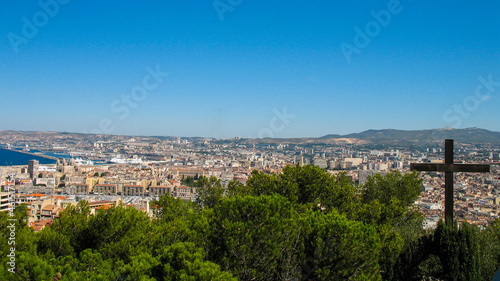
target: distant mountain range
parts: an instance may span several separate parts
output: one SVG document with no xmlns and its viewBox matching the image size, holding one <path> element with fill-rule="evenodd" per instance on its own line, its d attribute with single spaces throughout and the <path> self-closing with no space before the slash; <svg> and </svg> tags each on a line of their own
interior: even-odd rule
<svg viewBox="0 0 500 281">
<path fill-rule="evenodd" d="M 344 135 L 331 134 L 318 138 L 321 139 L 353 139 L 376 144 L 387 144 L 391 143 L 395 144 L 402 143 L 413 143 L 426 142 L 441 141 L 445 139 L 453 139 L 457 142 L 485 144 L 487 143 L 496 144 L 500 144 L 500 132 L 496 132 L 478 128 L 452 129 L 454 128 L 444 128 L 442 129 L 418 130 L 396 130 L 392 129 L 374 130 L 369 130 L 359 133 L 355 133 Z"/>
<path fill-rule="evenodd" d="M 458 129 L 448 128 L 441 129 L 419 130 L 397 130 L 393 129 L 369 130 L 363 132 L 344 135 L 332 134 L 317 138 L 312 137 L 298 138 L 279 138 L 249 139 L 243 138 L 238 140 L 243 142 L 247 141 L 254 144 L 261 143 L 277 143 L 316 144 L 330 144 L 341 145 L 345 144 L 364 145 L 399 145 L 404 146 L 435 142 L 441 142 L 446 139 L 453 139 L 457 142 L 475 144 L 487 144 L 500 145 L 500 132 L 490 131 L 485 129 L 475 128 Z M 87 141 L 91 143 L 98 141 L 120 141 L 135 138 L 177 139 L 177 137 L 167 136 L 137 136 L 115 135 L 101 135 L 63 132 L 19 131 L 0 131 L 0 141 L 9 142 L 10 139 L 17 139 L 27 137 L 43 138 L 53 140 L 71 139 L 73 138 Z M 180 137 L 194 141 L 200 141 L 207 138 L 189 137 Z M 229 141 L 209 138 L 218 141 Z"/>
</svg>

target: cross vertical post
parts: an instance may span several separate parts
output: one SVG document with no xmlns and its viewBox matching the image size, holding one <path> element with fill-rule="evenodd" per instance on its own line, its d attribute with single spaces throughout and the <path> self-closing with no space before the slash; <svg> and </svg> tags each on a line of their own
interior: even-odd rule
<svg viewBox="0 0 500 281">
<path fill-rule="evenodd" d="M 454 204 L 454 179 L 453 172 L 447 171 L 445 174 L 445 222 L 453 222 Z M 445 165 L 453 165 L 454 159 L 453 161 L 454 155 L 454 141 L 451 139 L 445 139 Z"/>
</svg>

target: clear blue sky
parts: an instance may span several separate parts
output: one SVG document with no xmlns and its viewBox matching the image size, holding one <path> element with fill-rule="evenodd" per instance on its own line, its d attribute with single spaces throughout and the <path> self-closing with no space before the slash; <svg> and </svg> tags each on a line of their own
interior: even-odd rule
<svg viewBox="0 0 500 281">
<path fill-rule="evenodd" d="M 0 130 L 29 130 L 86 132 L 104 129 L 113 134 L 196 136 L 227 138 L 236 136 L 315 137 L 333 133 L 343 134 L 372 129 L 423 129 L 449 127 L 477 127 L 500 131 L 500 1 L 438 1 L 375 1 L 180 1 L 65 1 L 49 8 L 50 15 L 35 1 L 5 0 L 0 5 L 0 60 Z M 120 98 L 140 88 L 144 80 L 153 85 L 146 68 L 157 68 L 169 74 L 137 101 L 126 104 Z M 376 25 L 372 11 L 377 13 L 383 10 L 388 11 L 391 19 Z M 282 112 L 285 107 L 288 114 L 294 115 L 284 126 L 274 112 Z M 370 42 L 355 41 L 356 27 L 362 31 Z M 483 87 L 478 77 L 494 80 L 493 86 Z M 358 50 L 345 58 L 344 50 L 347 45 Z M 35 35 L 29 27 L 32 23 L 37 30 Z M 474 94 L 479 85 L 479 96 Z"/>
</svg>

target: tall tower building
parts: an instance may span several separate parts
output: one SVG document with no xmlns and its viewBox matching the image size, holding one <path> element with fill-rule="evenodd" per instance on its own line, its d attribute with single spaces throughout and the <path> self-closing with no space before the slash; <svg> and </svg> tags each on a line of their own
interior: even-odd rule
<svg viewBox="0 0 500 281">
<path fill-rule="evenodd" d="M 59 158 L 56 162 L 56 170 L 59 172 L 64 172 L 65 169 L 64 169 L 66 165 L 66 162 L 64 158 Z"/>
<path fill-rule="evenodd" d="M 37 160 L 29 160 L 28 165 L 28 173 L 30 174 L 30 178 L 33 179 L 38 175 L 39 161 Z"/>
</svg>

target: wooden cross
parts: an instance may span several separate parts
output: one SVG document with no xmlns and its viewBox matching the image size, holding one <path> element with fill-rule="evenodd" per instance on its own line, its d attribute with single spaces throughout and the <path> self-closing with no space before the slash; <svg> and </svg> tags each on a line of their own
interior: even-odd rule
<svg viewBox="0 0 500 281">
<path fill-rule="evenodd" d="M 445 164 L 415 163 L 410 163 L 410 170 L 424 171 L 428 171 L 445 172 L 445 221 L 447 224 L 453 222 L 454 201 L 453 194 L 454 196 L 453 186 L 454 182 L 453 173 L 456 172 L 490 172 L 490 165 L 486 164 L 454 164 L 453 156 L 454 154 L 453 139 L 445 139 Z"/>
</svg>

